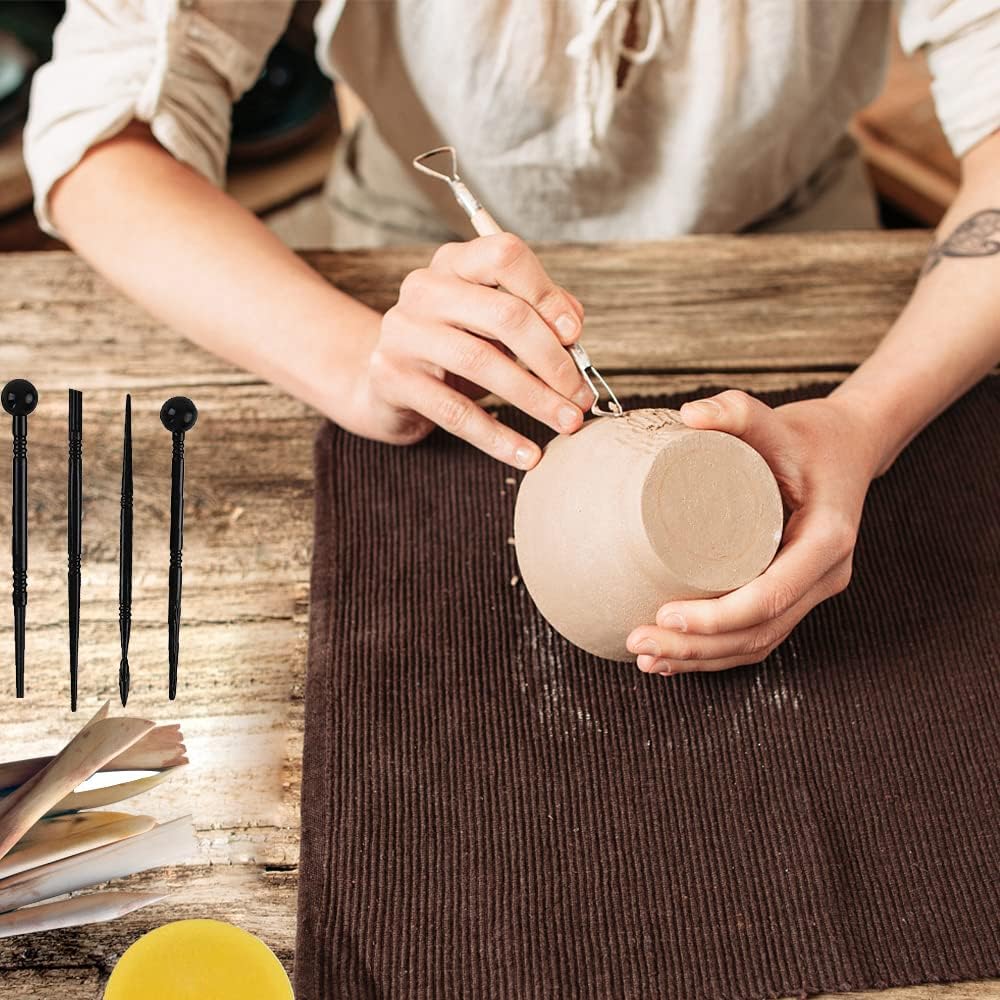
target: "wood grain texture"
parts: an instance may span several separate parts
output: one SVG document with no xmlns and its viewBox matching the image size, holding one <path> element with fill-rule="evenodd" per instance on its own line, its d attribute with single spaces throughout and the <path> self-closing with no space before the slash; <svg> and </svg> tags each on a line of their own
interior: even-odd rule
<svg viewBox="0 0 1000 1000">
<path fill-rule="evenodd" d="M 263 937 L 290 970 L 293 961 L 302 720 L 312 523 L 312 439 L 318 420 L 307 407 L 186 343 L 127 302 L 73 255 L 58 253 L 0 255 L 0 373 L 33 379 L 41 400 L 28 428 L 31 463 L 27 699 L 13 699 L 10 614 L 0 614 L 0 760 L 55 752 L 105 698 L 116 698 L 118 511 L 123 393 L 132 391 L 135 470 L 135 565 L 130 712 L 161 722 L 181 721 L 191 763 L 184 773 L 136 800 L 133 809 L 166 820 L 192 811 L 200 847 L 191 864 L 130 878 L 129 888 L 170 890 L 169 899 L 120 921 L 0 942 L 0 994 L 7 1000 L 97 1000 L 118 957 L 138 935 L 173 918 L 212 917 L 234 922 Z M 646 245 L 542 246 L 538 250 L 556 278 L 578 293 L 587 307 L 586 347 L 620 392 L 691 391 L 714 382 L 762 390 L 843 376 L 871 350 L 906 299 L 928 242 L 923 233 L 750 237 L 700 237 Z M 202 416 L 187 442 L 187 508 L 180 694 L 173 705 L 166 698 L 166 591 L 170 440 L 156 416 L 162 400 L 180 391 L 196 399 Z M 85 389 L 85 501 L 80 710 L 76 719 L 68 711 L 65 508 L 67 386 Z M 430 247 L 305 256 L 330 280 L 378 308 L 390 305 L 404 273 L 429 261 Z M 919 987 L 866 996 L 893 1000 L 985 1000 L 1000 997 L 1000 984 Z M 0 567 L 6 566 L 10 521 L 7 472 L 0 477 Z"/>
<path fill-rule="evenodd" d="M 915 281 L 930 239 L 922 231 L 893 234 L 880 233 L 688 237 L 663 243 L 554 246 L 541 244 L 536 249 L 555 279 L 580 296 L 587 310 L 585 342 L 597 365 L 611 372 L 798 370 L 853 367 L 867 356 L 903 306 Z M 151 339 L 149 319 L 115 293 L 81 261 L 68 255 L 13 254 L 0 274 L 0 313 L 24 340 L 3 347 L 16 368 L 41 349 L 61 351 L 53 361 L 61 378 L 75 380 L 80 388 L 161 384 L 166 372 L 178 381 L 206 385 L 249 378 L 197 349 L 178 352 L 176 339 L 167 335 Z M 411 247 L 342 253 L 314 252 L 303 255 L 330 281 L 374 307 L 385 310 L 395 301 L 400 281 L 407 272 L 430 262 L 431 247 Z M 68 337 L 86 337 L 93 351 L 62 351 Z"/>
</svg>

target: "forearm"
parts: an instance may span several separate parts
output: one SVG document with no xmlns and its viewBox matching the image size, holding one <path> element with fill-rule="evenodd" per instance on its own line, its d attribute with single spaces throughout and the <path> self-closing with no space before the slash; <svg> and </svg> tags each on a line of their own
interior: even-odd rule
<svg viewBox="0 0 1000 1000">
<path fill-rule="evenodd" d="M 159 147 L 144 128 L 136 125 L 94 149 L 52 190 L 51 203 L 54 220 L 68 242 L 113 283 L 160 320 L 216 354 L 271 381 L 352 429 L 350 399 L 379 331 L 379 314 L 329 285 L 276 238 L 258 219 Z"/>
<path fill-rule="evenodd" d="M 874 353 L 836 390 L 832 397 L 856 409 L 866 417 L 876 442 L 875 471 L 882 474 L 908 442 L 937 415 L 984 376 L 1000 359 L 1000 241 L 1000 133 L 981 143 L 964 159 L 961 191 L 937 230 L 931 253 L 909 303 Z M 956 228 L 983 211 L 997 213 L 979 217 L 978 231 L 959 248 L 954 238 Z M 951 257 L 948 246 L 970 254 Z"/>
</svg>

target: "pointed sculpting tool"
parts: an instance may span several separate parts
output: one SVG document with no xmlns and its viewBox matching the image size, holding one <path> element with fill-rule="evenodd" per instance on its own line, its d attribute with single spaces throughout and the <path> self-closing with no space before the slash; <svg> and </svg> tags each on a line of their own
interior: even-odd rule
<svg viewBox="0 0 1000 1000">
<path fill-rule="evenodd" d="M 83 425 L 82 392 L 69 388 L 68 393 L 68 467 L 67 490 L 67 543 L 69 626 L 70 691 L 71 711 L 75 712 L 77 708 L 78 690 L 81 578 L 82 545 L 83 469 L 82 453 Z"/>
<path fill-rule="evenodd" d="M 199 414 L 193 401 L 186 397 L 179 396 L 167 400 L 161 408 L 160 417 L 163 426 L 172 433 L 170 548 L 168 615 L 169 696 L 172 701 L 176 696 L 178 673 L 180 624 L 181 616 L 185 454 L 184 447 L 185 433 L 193 428 Z"/>
<path fill-rule="evenodd" d="M 12 563 L 13 575 L 12 598 L 14 613 L 16 697 L 24 698 L 24 679 L 25 627 L 27 596 L 28 537 L 27 501 L 28 495 L 27 445 L 27 418 L 37 406 L 38 396 L 35 388 L 28 380 L 16 379 L 5 384 L 2 395 L 2 404 L 5 411 L 12 416 L 13 453 L 12 476 Z"/>
<path fill-rule="evenodd" d="M 119 689 L 122 706 L 126 706 L 130 687 L 130 670 L 128 658 L 131 624 L 132 578 L 133 508 L 132 446 L 131 419 L 131 396 L 126 394 L 124 424 L 124 435 L 121 488 L 120 531 L 119 619 L 121 654 L 119 670 Z"/>
</svg>

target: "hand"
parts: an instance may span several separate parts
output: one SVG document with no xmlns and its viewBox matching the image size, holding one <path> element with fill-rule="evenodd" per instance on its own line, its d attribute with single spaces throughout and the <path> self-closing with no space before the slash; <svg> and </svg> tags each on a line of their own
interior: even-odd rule
<svg viewBox="0 0 1000 1000">
<path fill-rule="evenodd" d="M 490 416 L 474 400 L 491 391 L 558 432 L 571 433 L 583 424 L 582 408 L 591 406 L 592 396 L 566 347 L 579 337 L 584 313 L 578 301 L 549 278 L 534 253 L 517 237 L 505 233 L 442 246 L 434 255 L 429 267 L 411 272 L 402 283 L 398 302 L 383 316 L 379 337 L 370 356 L 359 405 L 368 408 L 367 426 L 378 428 L 371 436 L 403 445 L 423 438 L 437 424 L 501 461 L 527 470 L 536 464 L 541 454 L 537 445 Z"/>
<path fill-rule="evenodd" d="M 769 568 L 760 577 L 721 598 L 671 602 L 659 609 L 655 625 L 638 627 L 630 636 L 627 643 L 642 671 L 665 674 L 720 670 L 764 660 L 814 606 L 844 589 L 851 578 L 852 558 L 865 495 L 880 463 L 876 436 L 859 412 L 835 397 L 795 402 L 772 409 L 741 391 L 728 390 L 710 399 L 685 404 L 679 412 L 689 427 L 726 431 L 746 441 L 763 456 L 777 479 L 785 504 L 791 511 L 780 550 Z"/>
</svg>

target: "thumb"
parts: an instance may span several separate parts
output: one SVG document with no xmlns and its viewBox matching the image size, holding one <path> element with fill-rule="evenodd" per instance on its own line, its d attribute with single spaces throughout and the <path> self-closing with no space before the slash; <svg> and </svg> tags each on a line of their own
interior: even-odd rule
<svg viewBox="0 0 1000 1000">
<path fill-rule="evenodd" d="M 740 390 L 730 389 L 712 397 L 683 404 L 680 410 L 681 418 L 687 426 L 698 429 L 708 429 L 726 432 L 742 439 L 767 459 L 777 457 L 787 450 L 791 442 L 791 435 L 787 426 L 768 405 Z"/>
</svg>

